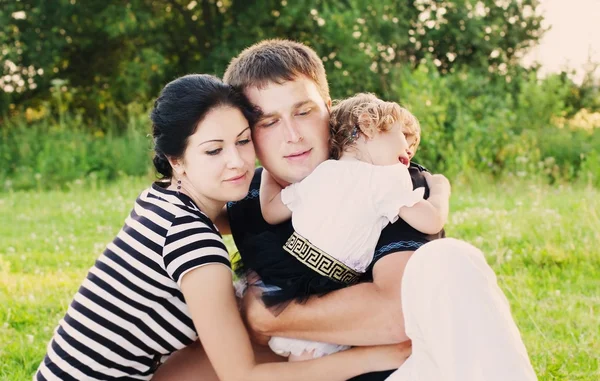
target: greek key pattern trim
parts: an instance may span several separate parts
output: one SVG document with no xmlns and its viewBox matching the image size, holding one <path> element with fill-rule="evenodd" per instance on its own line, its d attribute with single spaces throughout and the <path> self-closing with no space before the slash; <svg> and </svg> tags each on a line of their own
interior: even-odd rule
<svg viewBox="0 0 600 381">
<path fill-rule="evenodd" d="M 355 271 L 333 257 L 324 252 L 312 244 L 305 238 L 294 232 L 283 247 L 285 251 L 293 256 L 314 271 L 333 280 L 347 284 L 353 284 L 357 282 L 361 274 Z"/>
</svg>

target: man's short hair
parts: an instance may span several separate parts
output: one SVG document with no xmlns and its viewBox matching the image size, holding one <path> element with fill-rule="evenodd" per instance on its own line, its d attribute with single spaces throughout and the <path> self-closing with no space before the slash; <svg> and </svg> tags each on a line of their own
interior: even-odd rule
<svg viewBox="0 0 600 381">
<path fill-rule="evenodd" d="M 323 63 L 315 51 L 309 47 L 301 43 L 289 40 L 279 39 L 272 39 L 259 42 L 245 49 L 236 57 L 232 59 L 224 75 L 223 81 L 243 91 L 249 87 L 263 88 L 271 82 L 280 84 L 287 81 L 291 81 L 302 75 L 306 76 L 314 82 L 324 100 L 330 99 L 329 88 Z"/>
</svg>

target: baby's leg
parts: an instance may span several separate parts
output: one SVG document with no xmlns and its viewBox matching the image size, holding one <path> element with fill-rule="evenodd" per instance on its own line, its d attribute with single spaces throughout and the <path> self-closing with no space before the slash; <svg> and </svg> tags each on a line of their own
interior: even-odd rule
<svg viewBox="0 0 600 381">
<path fill-rule="evenodd" d="M 309 350 L 311 351 L 304 351 L 302 354 L 298 355 L 290 354 L 289 358 L 288 356 L 288 361 L 291 362 L 310 360 L 314 358 L 314 350 Z"/>
<path fill-rule="evenodd" d="M 497 283 L 496 277 L 480 250 L 465 242 L 449 238 L 431 241 L 417 250 L 408 262 L 402 281 L 402 305 L 405 318 L 406 332 L 412 341 L 412 355 L 387 381 L 419 380 L 424 381 L 452 380 L 471 381 L 503 381 L 508 380 L 531 381 L 537 380 L 517 327 L 511 315 L 509 304 Z"/>
<path fill-rule="evenodd" d="M 280 337 L 272 337 L 269 342 L 269 346 L 274 353 L 284 357 L 288 357 L 289 361 L 301 361 L 309 359 L 316 358 L 348 349 L 349 346 L 310 341 L 304 340 Z"/>
</svg>

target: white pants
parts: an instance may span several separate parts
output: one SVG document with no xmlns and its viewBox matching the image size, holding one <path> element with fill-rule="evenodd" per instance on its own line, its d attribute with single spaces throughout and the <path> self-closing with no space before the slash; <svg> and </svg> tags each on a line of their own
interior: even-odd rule
<svg viewBox="0 0 600 381">
<path fill-rule="evenodd" d="M 496 278 L 480 250 L 465 242 L 449 238 L 433 241 L 419 248 L 408 261 L 402 284 L 402 304 L 405 320 L 406 332 L 412 341 L 412 354 L 404 365 L 387 379 L 391 381 L 468 381 L 476 380 L 497 381 L 537 380 L 518 330 L 512 318 L 507 300 L 497 284 Z"/>
</svg>

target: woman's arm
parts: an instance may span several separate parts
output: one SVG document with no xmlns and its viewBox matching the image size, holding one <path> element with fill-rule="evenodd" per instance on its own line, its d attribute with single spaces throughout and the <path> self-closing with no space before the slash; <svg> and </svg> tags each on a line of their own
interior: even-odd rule
<svg viewBox="0 0 600 381">
<path fill-rule="evenodd" d="M 423 172 L 430 189 L 430 194 L 428 200 L 423 200 L 410 207 L 402 207 L 399 212 L 399 216 L 410 225 L 414 228 L 426 234 L 436 234 L 442 230 L 447 220 L 449 212 L 450 185 L 447 179 L 442 175 L 432 175 L 427 172 Z"/>
<path fill-rule="evenodd" d="M 181 287 L 201 342 L 220 380 L 226 381 L 279 380 L 345 380 L 359 374 L 399 367 L 409 354 L 410 348 L 403 346 L 387 346 L 364 348 L 355 348 L 318 359 L 299 362 L 256 364 L 248 334 L 238 311 L 233 289 L 231 272 L 226 266 L 207 265 L 193 270 L 183 276 Z"/>
<path fill-rule="evenodd" d="M 288 207 L 282 202 L 281 195 L 282 188 L 264 168 L 261 175 L 261 180 L 259 196 L 262 214 L 265 221 L 272 225 L 281 223 L 291 218 L 292 213 Z"/>
</svg>

